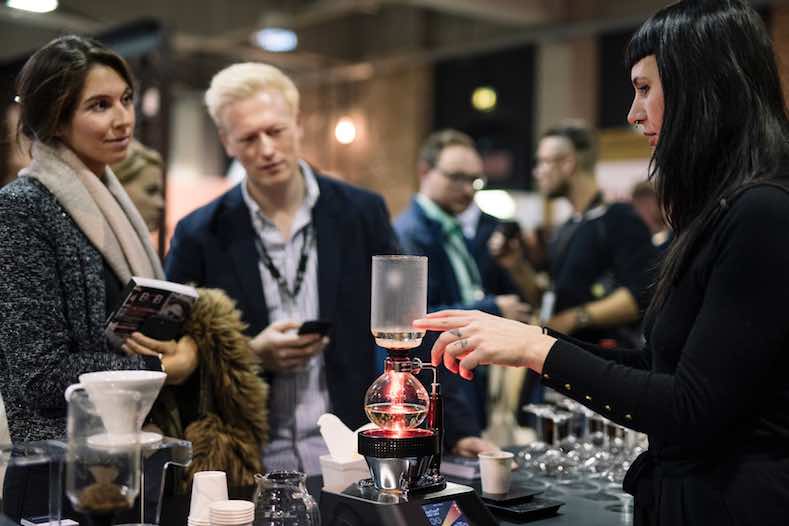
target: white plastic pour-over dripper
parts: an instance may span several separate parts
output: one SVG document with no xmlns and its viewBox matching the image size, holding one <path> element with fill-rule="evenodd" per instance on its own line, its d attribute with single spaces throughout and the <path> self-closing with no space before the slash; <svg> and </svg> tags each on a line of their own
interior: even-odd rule
<svg viewBox="0 0 789 526">
<path fill-rule="evenodd" d="M 78 389 L 84 389 L 88 394 L 109 434 L 116 435 L 125 435 L 139 433 L 139 441 L 144 444 L 160 441 L 162 437 L 156 433 L 140 433 L 144 420 L 151 409 L 166 378 L 166 374 L 162 372 L 135 370 L 122 370 L 120 371 L 102 371 L 83 374 L 79 376 L 80 383 L 71 385 L 65 390 L 65 397 L 68 402 L 72 393 Z M 115 390 L 121 390 L 137 392 L 140 396 L 140 410 L 136 419 L 123 412 L 113 401 L 112 397 L 107 397 L 106 393 Z M 106 438 L 96 440 L 107 440 L 109 445 L 120 438 Z"/>
</svg>

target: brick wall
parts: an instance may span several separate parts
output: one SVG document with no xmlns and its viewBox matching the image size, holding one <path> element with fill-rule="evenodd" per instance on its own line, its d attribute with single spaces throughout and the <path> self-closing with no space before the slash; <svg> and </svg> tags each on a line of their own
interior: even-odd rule
<svg viewBox="0 0 789 526">
<path fill-rule="evenodd" d="M 432 68 L 424 66 L 403 66 L 360 82 L 301 88 L 304 135 L 302 149 L 306 158 L 321 168 L 355 184 L 382 193 L 394 217 L 405 208 L 412 194 L 419 187 L 415 168 L 419 146 L 429 132 L 432 120 Z M 344 115 L 351 115 L 357 127 L 357 138 L 353 143 L 346 145 L 339 144 L 334 137 L 334 129 L 339 118 Z"/>
</svg>

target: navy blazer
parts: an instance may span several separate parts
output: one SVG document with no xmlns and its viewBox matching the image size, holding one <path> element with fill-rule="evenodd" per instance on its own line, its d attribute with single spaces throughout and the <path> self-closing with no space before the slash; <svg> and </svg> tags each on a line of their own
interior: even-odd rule
<svg viewBox="0 0 789 526">
<path fill-rule="evenodd" d="M 516 293 L 515 287 L 504 270 L 493 261 L 487 249 L 487 241 L 495 227 L 496 218 L 483 214 L 475 239 L 466 243 L 470 253 L 477 263 L 483 281 L 482 285 L 487 295 L 482 300 L 469 304 L 463 303 L 459 285 L 449 258 L 444 248 L 445 236 L 442 225 L 427 216 L 416 200 L 412 199 L 408 208 L 395 220 L 394 227 L 404 251 L 410 254 L 428 256 L 428 311 L 450 309 L 476 309 L 496 315 L 502 315 L 495 301 L 495 295 Z M 468 382 L 453 374 L 444 374 L 443 379 L 446 397 L 445 405 L 447 415 L 446 442 L 450 444 L 462 437 L 480 434 L 487 421 L 487 380 L 479 373 L 472 382 Z M 419 352 L 427 358 L 436 337 L 434 333 L 425 337 Z"/>
<path fill-rule="evenodd" d="M 428 256 L 428 310 L 433 311 L 448 309 L 476 309 L 497 315 L 501 314 L 495 302 L 495 296 L 487 295 L 481 300 L 471 304 L 463 304 L 459 285 L 449 258 L 444 248 L 445 235 L 441 225 L 428 217 L 413 198 L 408 208 L 393 223 L 401 245 L 406 254 Z M 470 246 L 469 251 L 474 256 Z"/>
<path fill-rule="evenodd" d="M 328 389 L 332 411 L 349 427 L 355 428 L 366 422 L 363 405 L 364 394 L 375 378 L 374 342 L 370 329 L 371 259 L 373 255 L 399 253 L 396 238 L 389 222 L 389 215 L 384 200 L 378 195 L 316 173 L 320 195 L 312 211 L 317 237 L 319 305 L 320 318 L 334 323 L 334 329 L 330 344 L 324 351 Z M 165 264 L 165 271 L 169 280 L 183 283 L 192 282 L 200 286 L 223 289 L 235 300 L 248 326 L 247 335 L 254 336 L 269 325 L 269 321 L 254 241 L 256 234 L 239 184 L 210 203 L 191 213 L 178 223 Z"/>
</svg>

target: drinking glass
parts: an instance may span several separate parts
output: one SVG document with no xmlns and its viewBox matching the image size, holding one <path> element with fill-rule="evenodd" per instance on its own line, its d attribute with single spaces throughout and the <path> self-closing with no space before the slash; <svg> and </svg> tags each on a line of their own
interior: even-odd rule
<svg viewBox="0 0 789 526">
<path fill-rule="evenodd" d="M 60 524 L 62 505 L 62 466 L 65 453 L 65 443 L 53 440 L 0 444 L 0 487 L 0 516 L 5 515 L 17 522 L 21 521 L 22 517 L 42 515 L 47 507 L 50 524 L 56 525 Z M 3 491 L 3 482 L 9 486 Z"/>
<path fill-rule="evenodd" d="M 523 411 L 535 414 L 535 433 L 537 438 L 516 454 L 516 461 L 519 466 L 531 469 L 537 468 L 537 460 L 548 450 L 549 446 L 545 439 L 546 437 L 544 424 L 548 419 L 552 411 L 551 406 L 544 404 L 537 404 L 531 403 L 523 407 Z"/>
<path fill-rule="evenodd" d="M 75 509 L 86 515 L 95 526 L 111 525 L 114 513 L 131 508 L 139 492 L 140 476 L 140 438 L 136 423 L 141 409 L 140 394 L 134 391 L 116 390 L 103 390 L 100 401 L 92 399 L 88 392 L 78 388 L 70 393 L 68 401 L 68 443 L 66 455 L 66 493 Z"/>
<path fill-rule="evenodd" d="M 378 345 L 390 349 L 411 349 L 419 346 L 425 333 L 412 327 L 412 322 L 425 316 L 427 303 L 427 257 L 419 256 L 387 255 L 389 256 L 372 256 L 371 329 Z"/>
</svg>

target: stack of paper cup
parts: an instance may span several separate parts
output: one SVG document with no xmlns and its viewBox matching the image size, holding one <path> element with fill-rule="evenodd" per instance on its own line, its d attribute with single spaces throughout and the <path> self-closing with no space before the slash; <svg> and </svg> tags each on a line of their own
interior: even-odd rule
<svg viewBox="0 0 789 526">
<path fill-rule="evenodd" d="M 214 502 L 228 500 L 228 494 L 227 481 L 225 472 L 219 471 L 202 471 L 194 474 L 190 507 L 190 511 L 188 519 L 188 526 L 210 526 L 209 506 Z"/>
<path fill-rule="evenodd" d="M 209 513 L 211 526 L 251 526 L 254 520 L 254 505 L 252 502 L 241 500 L 214 501 L 209 507 Z"/>
</svg>

